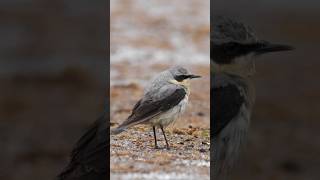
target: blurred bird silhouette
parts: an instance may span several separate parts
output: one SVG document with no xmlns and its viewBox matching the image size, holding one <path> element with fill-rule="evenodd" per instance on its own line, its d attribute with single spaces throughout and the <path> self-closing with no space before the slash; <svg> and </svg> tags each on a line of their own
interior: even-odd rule
<svg viewBox="0 0 320 180">
<path fill-rule="evenodd" d="M 109 117 L 107 117 L 108 107 L 107 105 L 104 114 L 98 119 L 96 121 L 79 140 L 76 144 L 74 148 L 71 153 L 71 157 L 70 161 L 68 165 L 58 176 L 58 180 L 99 180 L 108 179 L 107 175 L 109 164 L 108 160 L 109 140 L 109 127 L 107 123 L 109 123 Z"/>
<path fill-rule="evenodd" d="M 251 114 L 255 98 L 255 92 L 254 85 L 252 81 L 252 77 L 255 73 L 255 61 L 257 56 L 267 53 L 274 52 L 292 50 L 292 47 L 285 45 L 271 43 L 263 40 L 258 39 L 253 30 L 248 26 L 240 22 L 230 18 L 221 16 L 212 16 L 210 39 L 211 78 L 211 121 L 214 127 L 211 131 L 213 140 L 213 152 L 211 160 L 214 167 L 213 175 L 215 180 L 225 179 L 229 173 L 230 169 L 233 167 L 246 140 L 250 122 Z"/>
</svg>

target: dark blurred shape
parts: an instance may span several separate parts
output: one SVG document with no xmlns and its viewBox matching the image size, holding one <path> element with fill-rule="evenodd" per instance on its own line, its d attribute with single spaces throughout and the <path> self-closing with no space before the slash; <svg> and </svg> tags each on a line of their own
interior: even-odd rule
<svg viewBox="0 0 320 180">
<path fill-rule="evenodd" d="M 22 111 L 26 108 L 27 104 L 26 104 L 19 99 L 17 98 L 5 98 L 2 103 L 1 108 L 1 114 L 3 114 L 3 117 L 6 118 L 10 118 Z"/>
<path fill-rule="evenodd" d="M 201 117 L 205 115 L 203 112 L 198 112 L 197 115 Z"/>
<path fill-rule="evenodd" d="M 76 141 L 103 111 L 104 101 L 108 84 L 108 31 L 107 7 L 108 1 L 102 0 L 95 1 L 83 0 L 2 0 L 0 4 L 0 117 L 0 179 L 7 180 L 38 180 L 51 179 L 57 176 L 68 163 L 68 157 Z"/>
<path fill-rule="evenodd" d="M 72 67 L 67 67 L 61 72 L 56 74 L 40 73 L 19 73 L 15 74 L 12 78 L 12 81 L 17 84 L 28 84 L 32 83 L 37 84 L 40 86 L 61 86 L 79 88 L 80 91 L 91 86 L 89 85 L 94 85 L 95 79 L 90 75 L 88 71 L 82 68 Z"/>
<path fill-rule="evenodd" d="M 287 160 L 280 163 L 280 168 L 284 171 L 288 173 L 294 173 L 292 174 L 300 173 L 302 172 L 302 168 L 300 164 L 296 161 L 292 160 Z"/>
<path fill-rule="evenodd" d="M 105 114 L 94 123 L 94 124 L 80 139 L 77 143 L 71 154 L 71 160 L 69 164 L 63 172 L 59 175 L 58 180 L 100 180 L 107 179 L 107 172 L 109 171 L 107 162 L 107 158 L 108 154 L 107 152 L 109 141 L 109 134 L 107 126 L 107 114 Z"/>
<path fill-rule="evenodd" d="M 212 3 L 212 9 L 215 13 L 237 18 L 254 28 L 257 36 L 275 42 L 279 42 L 291 45 L 297 49 L 289 53 L 280 54 L 276 53 L 260 57 L 256 64 L 256 74 L 255 78 L 257 98 L 251 121 L 248 146 L 244 152 L 239 166 L 234 172 L 230 180 L 263 180 L 267 179 L 314 180 L 320 179 L 319 168 L 319 159 L 320 145 L 319 141 L 315 141 L 315 137 L 319 137 L 320 117 L 319 105 L 320 93 L 320 85 L 317 80 L 320 74 L 319 48 L 320 43 L 319 24 L 320 14 L 318 9 L 320 1 L 313 0 L 299 1 L 287 1 L 265 0 L 257 1 L 241 0 L 237 1 L 229 0 L 216 0 Z"/>
</svg>

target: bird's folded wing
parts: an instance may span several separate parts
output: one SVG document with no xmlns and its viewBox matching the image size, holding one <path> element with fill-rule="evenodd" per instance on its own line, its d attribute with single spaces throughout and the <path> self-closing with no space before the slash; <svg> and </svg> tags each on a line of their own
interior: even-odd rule
<svg viewBox="0 0 320 180">
<path fill-rule="evenodd" d="M 213 137 L 217 136 L 221 131 L 232 119 L 236 117 L 239 112 L 241 107 L 244 102 L 244 98 L 237 86 L 233 84 L 226 84 L 223 86 L 215 86 L 211 88 L 211 108 L 212 116 L 211 116 L 213 124 L 214 129 L 213 130 Z"/>
<path fill-rule="evenodd" d="M 147 121 L 163 112 L 164 112 L 170 109 L 178 104 L 185 98 L 186 92 L 184 89 L 176 85 L 171 84 L 173 85 L 168 85 L 161 88 L 158 91 L 147 94 L 140 100 L 138 102 L 134 107 L 132 113 L 124 123 L 119 126 L 119 128 L 123 127 L 127 127 Z"/>
</svg>

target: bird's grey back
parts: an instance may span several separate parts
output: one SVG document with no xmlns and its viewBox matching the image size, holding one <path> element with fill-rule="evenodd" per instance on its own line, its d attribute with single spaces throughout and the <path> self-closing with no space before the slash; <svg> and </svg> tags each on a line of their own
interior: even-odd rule
<svg viewBox="0 0 320 180">
<path fill-rule="evenodd" d="M 144 91 L 144 95 L 148 94 L 152 94 L 152 92 L 154 92 L 158 90 L 163 86 L 169 84 L 168 80 L 173 79 L 173 75 L 171 74 L 169 70 L 167 70 L 162 72 L 156 76 L 149 82 Z"/>
<path fill-rule="evenodd" d="M 211 31 L 210 36 L 210 40 L 215 44 L 221 44 L 229 42 L 248 43 L 256 42 L 257 38 L 253 30 L 248 26 L 237 20 L 228 17 L 220 16 L 212 16 Z"/>
</svg>

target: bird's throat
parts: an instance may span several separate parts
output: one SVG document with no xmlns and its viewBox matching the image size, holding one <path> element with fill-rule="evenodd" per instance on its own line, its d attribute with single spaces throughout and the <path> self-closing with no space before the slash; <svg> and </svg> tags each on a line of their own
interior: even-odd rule
<svg viewBox="0 0 320 180">
<path fill-rule="evenodd" d="M 247 64 L 234 64 L 220 65 L 214 64 L 216 65 L 211 65 L 211 73 L 215 74 L 216 73 L 225 73 L 237 75 L 243 77 L 247 77 L 251 76 L 255 74 L 255 64 L 253 63 L 249 63 Z"/>
<path fill-rule="evenodd" d="M 188 94 L 189 92 L 190 83 L 189 79 L 186 79 L 180 82 L 173 79 L 174 80 L 169 80 L 170 83 L 175 84 L 181 86 L 185 89 Z"/>
</svg>

